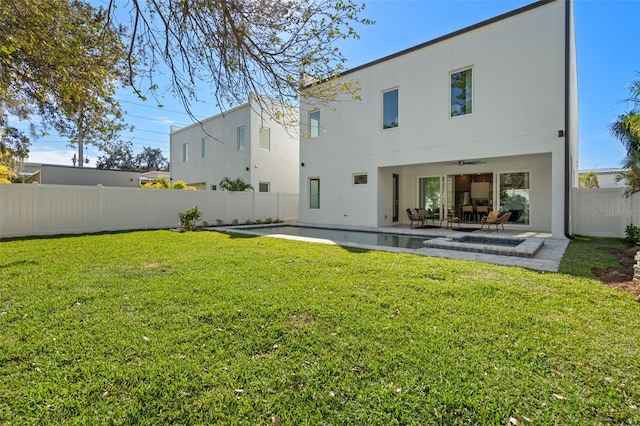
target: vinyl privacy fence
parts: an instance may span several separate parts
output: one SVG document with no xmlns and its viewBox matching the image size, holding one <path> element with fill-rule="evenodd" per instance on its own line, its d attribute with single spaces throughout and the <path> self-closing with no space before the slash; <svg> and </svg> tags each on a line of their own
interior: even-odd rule
<svg viewBox="0 0 640 426">
<path fill-rule="evenodd" d="M 177 213 L 197 205 L 204 213 L 203 220 L 213 224 L 218 220 L 229 223 L 236 219 L 241 223 L 252 220 L 272 218 L 290 221 L 298 219 L 298 194 L 246 192 L 167 190 L 94 186 L 24 184 L 0 185 L 0 238 L 40 235 L 68 234 L 137 229 L 169 228 L 178 226 Z M 622 189 L 572 189 L 572 234 L 601 237 L 624 237 L 626 225 L 632 224 L 640 226 L 640 194 L 625 199 Z"/>
<path fill-rule="evenodd" d="M 298 194 L 264 193 L 250 191 L 244 192 L 171 190 L 93 186 L 25 184 L 0 185 L 0 238 L 39 235 L 69 234 L 137 229 L 153 229 L 177 227 L 179 223 L 177 213 L 197 205 L 204 214 L 202 220 L 214 224 L 219 220 L 229 224 L 236 218 L 241 224 L 249 220 L 265 219 L 298 220 Z"/>
<path fill-rule="evenodd" d="M 623 196 L 624 190 L 616 188 L 608 189 L 576 189 L 572 193 L 572 234 L 600 237 L 625 237 L 625 227 L 632 224 L 640 227 L 640 193 L 627 198 Z"/>
</svg>

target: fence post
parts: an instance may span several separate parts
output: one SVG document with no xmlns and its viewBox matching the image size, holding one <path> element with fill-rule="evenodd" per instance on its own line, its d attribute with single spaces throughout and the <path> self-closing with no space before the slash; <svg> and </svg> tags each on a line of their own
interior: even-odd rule
<svg viewBox="0 0 640 426">
<path fill-rule="evenodd" d="M 96 229 L 98 233 L 104 230 L 104 217 L 105 215 L 103 210 L 104 208 L 104 193 L 102 184 L 98 184 L 96 188 L 96 200 L 97 204 L 96 211 L 97 215 L 96 222 Z"/>
<path fill-rule="evenodd" d="M 32 216 L 31 231 L 31 235 L 37 235 L 39 228 L 38 223 L 40 222 L 39 213 L 40 210 L 39 201 L 42 198 L 39 190 L 41 185 L 37 182 L 33 182 L 32 186 Z"/>
</svg>

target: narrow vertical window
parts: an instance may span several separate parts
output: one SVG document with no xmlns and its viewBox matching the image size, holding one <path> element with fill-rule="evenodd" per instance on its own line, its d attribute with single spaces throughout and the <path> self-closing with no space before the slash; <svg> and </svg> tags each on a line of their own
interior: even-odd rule
<svg viewBox="0 0 640 426">
<path fill-rule="evenodd" d="M 203 139 L 202 137 L 202 158 L 204 158 L 208 156 L 209 150 L 209 143 L 208 138 L 204 137 Z"/>
<path fill-rule="evenodd" d="M 399 124 L 398 89 L 394 89 L 383 93 L 383 129 L 396 128 Z"/>
<path fill-rule="evenodd" d="M 270 192 L 270 182 L 259 182 L 259 192 Z"/>
<path fill-rule="evenodd" d="M 262 127 L 260 130 L 259 148 L 267 150 L 270 150 L 270 129 L 266 127 Z"/>
<path fill-rule="evenodd" d="M 310 184 L 310 192 L 309 190 L 310 197 L 310 209 L 320 209 L 320 178 L 312 178 L 309 180 Z"/>
<path fill-rule="evenodd" d="M 310 113 L 309 117 L 310 127 L 310 137 L 313 138 L 318 137 L 320 134 L 320 111 L 315 111 Z"/>
<path fill-rule="evenodd" d="M 451 117 L 454 117 L 462 115 L 471 114 L 473 109 L 472 94 L 473 90 L 472 75 L 472 69 L 467 69 L 462 71 L 451 73 Z"/>
<path fill-rule="evenodd" d="M 189 147 L 187 143 L 186 143 L 184 144 L 183 145 L 183 162 L 187 162 L 189 159 Z"/>
<path fill-rule="evenodd" d="M 245 128 L 243 125 L 242 127 L 238 127 L 237 132 L 237 150 L 245 150 L 246 148 L 245 135 Z"/>
</svg>

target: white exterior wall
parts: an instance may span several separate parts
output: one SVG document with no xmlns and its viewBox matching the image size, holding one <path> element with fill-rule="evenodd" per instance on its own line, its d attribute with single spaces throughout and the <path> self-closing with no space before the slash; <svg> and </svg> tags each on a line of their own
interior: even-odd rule
<svg viewBox="0 0 640 426">
<path fill-rule="evenodd" d="M 203 121 L 203 125 L 196 124 L 180 129 L 172 129 L 170 147 L 171 177 L 173 181 L 180 180 L 193 184 L 203 183 L 206 190 L 211 190 L 212 185 L 218 186 L 220 181 L 226 176 L 232 179 L 241 178 L 252 185 L 257 192 L 259 188 L 259 182 L 270 182 L 270 192 L 297 193 L 299 177 L 299 145 L 297 137 L 298 129 L 293 127 L 288 134 L 284 127 L 267 117 L 261 117 L 259 105 L 253 101 L 252 106 L 247 104 Z M 261 126 L 270 128 L 271 141 L 269 150 L 259 148 L 259 136 Z M 245 126 L 245 150 L 238 150 L 237 145 L 238 128 Z M 203 157 L 202 138 L 207 138 L 209 150 L 207 155 Z M 183 146 L 186 142 L 189 146 L 189 157 L 187 162 L 183 158 Z"/>
<path fill-rule="evenodd" d="M 531 171 L 531 230 L 552 231 L 555 236 L 563 236 L 564 206 L 564 139 L 557 132 L 565 129 L 565 43 L 565 1 L 555 1 L 404 54 L 357 69 L 341 78 L 358 80 L 364 86 L 361 91 L 362 101 L 336 103 L 320 111 L 321 132 L 317 138 L 301 137 L 301 173 L 300 220 L 304 222 L 334 224 L 354 224 L 374 226 L 391 225 L 391 174 L 400 174 L 400 221 L 406 220 L 405 209 L 416 207 L 418 202 L 416 186 L 418 176 L 452 175 L 480 171 Z M 450 118 L 450 72 L 473 68 L 473 114 Z M 382 92 L 394 88 L 399 90 L 399 128 L 382 130 Z M 312 177 L 320 177 L 321 209 L 309 209 L 308 179 Z M 353 185 L 352 173 L 368 172 L 368 185 Z M 482 159 L 486 164 L 461 167 L 449 163 L 468 159 Z M 301 108 L 301 122 L 308 123 L 308 112 L 315 109 L 311 102 Z"/>
<path fill-rule="evenodd" d="M 202 126 L 197 123 L 182 129 L 173 129 L 170 138 L 170 163 L 171 177 L 173 181 L 182 180 L 191 184 L 204 183 L 207 190 L 211 190 L 211 185 L 217 185 L 225 176 L 232 179 L 241 178 L 247 182 L 250 182 L 250 171 L 245 170 L 250 166 L 249 132 L 250 126 L 250 109 L 247 104 L 225 113 L 212 117 L 202 122 Z M 237 129 L 245 125 L 246 150 L 237 150 Z M 207 138 L 208 144 L 208 154 L 203 157 L 202 144 L 202 138 Z M 189 150 L 188 160 L 184 162 L 183 149 L 183 144 L 188 144 Z"/>
<path fill-rule="evenodd" d="M 284 126 L 263 114 L 259 115 L 260 107 L 252 100 L 254 106 L 251 112 L 251 130 L 250 135 L 251 145 L 251 174 L 250 181 L 257 192 L 259 187 L 259 182 L 270 182 L 270 192 L 299 193 L 299 173 L 300 167 L 299 160 L 300 156 L 299 129 L 297 125 Z M 270 129 L 270 149 L 266 150 L 259 147 L 260 133 L 261 127 L 266 127 Z"/>
<path fill-rule="evenodd" d="M 40 171 L 39 179 L 39 183 L 61 185 L 77 185 L 94 186 L 98 185 L 118 187 L 138 187 L 139 183 L 140 173 L 127 171 L 115 170 L 105 170 L 87 167 L 76 167 L 56 165 L 25 163 L 24 170 Z"/>
</svg>

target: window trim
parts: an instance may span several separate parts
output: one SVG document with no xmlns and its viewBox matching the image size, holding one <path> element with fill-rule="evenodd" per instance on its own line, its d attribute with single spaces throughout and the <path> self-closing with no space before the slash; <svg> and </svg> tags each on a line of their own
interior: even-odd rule
<svg viewBox="0 0 640 426">
<path fill-rule="evenodd" d="M 368 183 L 368 173 L 364 172 L 360 172 L 362 173 L 353 173 L 352 176 L 352 183 L 354 186 L 357 185 L 367 185 Z M 357 178 L 361 178 L 364 177 L 364 182 L 357 182 Z"/>
<path fill-rule="evenodd" d="M 475 68 L 472 64 L 449 72 L 448 85 L 448 94 L 449 92 L 448 100 L 449 118 L 453 119 L 461 117 L 472 116 L 475 110 L 475 98 L 474 94 L 475 80 Z M 471 71 L 471 101 L 470 106 L 471 112 L 462 113 L 453 115 L 452 90 L 453 90 L 452 83 L 452 78 L 454 74 L 462 73 L 467 71 Z"/>
<path fill-rule="evenodd" d="M 382 91 L 382 107 L 381 111 L 382 115 L 381 119 L 382 125 L 381 127 L 383 131 L 396 129 L 399 128 L 400 103 L 399 86 L 396 86 Z M 385 95 L 392 92 L 396 90 L 397 94 L 396 105 L 397 113 L 395 126 L 385 127 Z"/>
<path fill-rule="evenodd" d="M 320 208 L 320 178 L 318 177 L 310 177 L 308 181 L 309 193 L 309 209 L 315 210 L 319 210 Z M 313 203 L 315 198 L 312 193 L 312 188 L 311 186 L 314 181 L 318 182 L 317 183 L 317 204 L 314 208 L 314 203 Z"/>
<path fill-rule="evenodd" d="M 203 137 L 201 141 L 202 157 L 202 158 L 206 158 L 209 154 L 209 142 L 208 137 Z"/>
<path fill-rule="evenodd" d="M 241 126 L 237 127 L 236 136 L 236 145 L 237 151 L 247 150 L 246 149 L 246 126 L 242 125 L 244 126 Z M 242 144 L 241 146 L 240 134 L 241 130 L 243 134 L 242 140 Z"/>
<path fill-rule="evenodd" d="M 258 147 L 266 151 L 270 151 L 271 142 L 270 133 L 270 129 L 269 127 L 261 126 L 259 132 L 259 138 Z M 262 146 L 262 136 L 264 131 L 266 131 L 268 136 L 267 141 L 267 146 L 266 148 Z"/>
<path fill-rule="evenodd" d="M 320 124 L 321 114 L 319 109 L 308 112 L 310 113 L 309 114 L 309 134 L 310 138 L 316 138 L 320 136 Z M 314 127 L 313 125 L 312 115 L 315 115 L 313 114 L 317 114 L 317 126 Z M 316 132 L 315 136 L 314 134 L 314 129 L 315 127 Z"/>
</svg>

